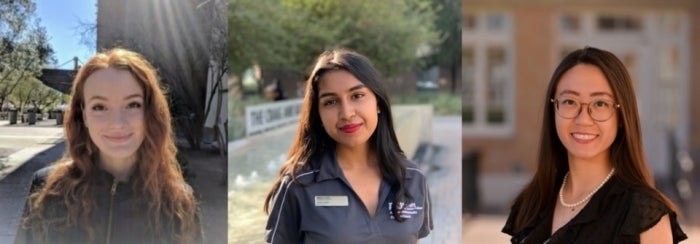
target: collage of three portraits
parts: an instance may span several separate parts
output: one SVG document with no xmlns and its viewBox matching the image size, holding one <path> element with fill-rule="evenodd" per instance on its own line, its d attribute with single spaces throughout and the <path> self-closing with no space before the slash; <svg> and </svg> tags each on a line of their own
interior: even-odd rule
<svg viewBox="0 0 700 244">
<path fill-rule="evenodd" d="M 700 42 L 700 2 L 688 0 L 630 0 L 608 1 L 535 0 L 524 2 L 505 0 L 148 0 L 87 0 L 60 2 L 45 0 L 13 0 L 0 2 L 0 243 L 545 243 L 700 243 L 700 170 L 695 161 L 700 155 L 700 99 L 693 94 L 700 93 L 700 49 L 693 45 Z"/>
</svg>

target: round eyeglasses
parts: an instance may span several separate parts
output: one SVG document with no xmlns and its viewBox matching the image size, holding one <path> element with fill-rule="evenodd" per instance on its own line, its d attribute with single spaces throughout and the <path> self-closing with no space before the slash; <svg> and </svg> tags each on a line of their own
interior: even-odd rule
<svg viewBox="0 0 700 244">
<path fill-rule="evenodd" d="M 587 105 L 587 110 L 592 119 L 599 122 L 604 122 L 611 118 L 614 113 L 616 109 L 620 108 L 620 104 L 616 104 L 610 101 L 602 99 L 598 99 L 588 103 L 582 103 L 576 99 L 568 98 L 561 98 L 557 99 L 551 98 L 550 102 L 554 103 L 558 115 L 566 119 L 572 119 L 580 115 L 583 105 Z"/>
</svg>

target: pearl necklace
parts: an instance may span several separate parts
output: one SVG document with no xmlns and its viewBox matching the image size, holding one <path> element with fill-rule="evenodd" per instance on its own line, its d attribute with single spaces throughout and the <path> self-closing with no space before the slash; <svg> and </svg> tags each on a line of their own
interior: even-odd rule
<svg viewBox="0 0 700 244">
<path fill-rule="evenodd" d="M 574 210 L 575 212 L 575 208 L 580 205 L 586 202 L 605 184 L 611 177 L 615 171 L 614 167 L 603 181 L 591 192 L 584 198 L 581 200 L 575 203 L 571 204 L 569 204 L 565 202 L 563 197 L 563 193 L 569 173 L 566 174 L 563 180 L 563 182 L 559 192 L 559 198 L 560 202 L 564 207 L 571 208 L 572 213 Z"/>
</svg>

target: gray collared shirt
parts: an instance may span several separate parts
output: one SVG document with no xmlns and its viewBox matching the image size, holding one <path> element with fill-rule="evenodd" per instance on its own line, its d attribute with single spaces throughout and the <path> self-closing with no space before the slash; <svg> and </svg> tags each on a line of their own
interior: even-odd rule
<svg viewBox="0 0 700 244">
<path fill-rule="evenodd" d="M 271 203 L 274 204 L 269 216 L 266 228 L 266 241 L 273 244 L 284 243 L 416 243 L 418 239 L 427 236 L 433 227 L 429 192 L 424 174 L 413 162 L 406 161 L 407 174 L 405 187 L 415 201 L 406 203 L 401 215 L 405 222 L 397 222 L 391 214 L 392 194 L 389 183 L 383 179 L 381 183 L 379 193 L 379 203 L 374 217 L 371 217 L 359 197 L 353 191 L 338 165 L 334 153 L 327 153 L 321 158 L 318 169 L 301 172 L 296 177 L 302 185 L 295 183 L 289 175 L 285 176 Z"/>
</svg>

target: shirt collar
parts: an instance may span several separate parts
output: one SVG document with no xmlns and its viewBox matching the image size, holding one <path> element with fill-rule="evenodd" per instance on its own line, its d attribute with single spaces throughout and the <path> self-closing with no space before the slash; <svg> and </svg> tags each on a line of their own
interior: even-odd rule
<svg viewBox="0 0 700 244">
<path fill-rule="evenodd" d="M 318 161 L 319 165 L 318 167 L 319 171 L 315 179 L 316 182 L 332 179 L 337 179 L 341 178 L 343 174 L 338 164 L 334 150 L 328 150 L 322 154 Z"/>
<path fill-rule="evenodd" d="M 320 171 L 315 178 L 315 181 L 318 182 L 331 179 L 338 179 L 343 177 L 343 173 L 339 166 L 335 153 L 335 150 L 327 150 L 319 157 L 318 164 L 316 168 Z M 405 178 L 410 180 L 414 175 L 418 173 L 422 174 L 422 170 L 415 165 L 408 164 L 402 160 L 401 162 L 406 168 L 406 173 Z M 411 172 L 413 171 L 419 171 L 417 172 Z"/>
</svg>

